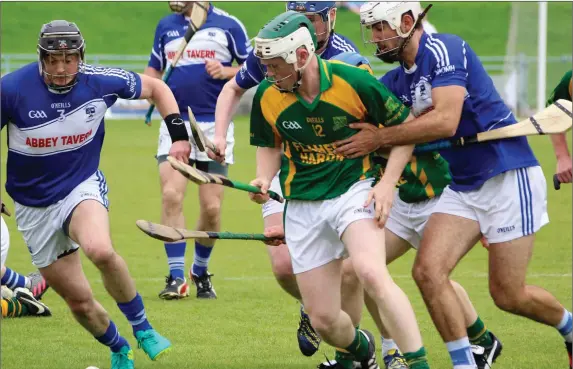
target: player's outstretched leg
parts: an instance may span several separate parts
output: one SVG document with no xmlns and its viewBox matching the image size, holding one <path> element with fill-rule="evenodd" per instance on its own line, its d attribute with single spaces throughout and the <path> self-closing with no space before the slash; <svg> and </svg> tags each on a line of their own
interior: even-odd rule
<svg viewBox="0 0 573 369">
<path fill-rule="evenodd" d="M 65 300 L 76 320 L 102 344 L 109 347 L 111 351 L 111 369 L 134 369 L 133 352 L 127 340 L 119 334 L 116 326 L 102 306 L 95 300 L 88 281 L 83 272 L 79 252 L 72 252 L 58 259 L 49 265 L 39 270 L 56 292 Z"/>
<path fill-rule="evenodd" d="M 549 292 L 537 286 L 526 284 L 526 271 L 532 254 L 535 234 L 524 237 L 507 242 L 494 243 L 490 241 L 489 254 L 489 282 L 491 295 L 496 305 L 504 311 L 528 318 L 534 321 L 556 328 L 565 341 L 571 367 L 571 344 L 573 340 L 573 325 L 572 314 Z"/>
<path fill-rule="evenodd" d="M 501 353 L 502 345 L 495 335 L 487 329 L 474 308 L 465 289 L 456 282 L 451 281 L 452 284 L 461 304 L 467 329 L 466 329 L 472 348 L 473 355 L 479 369 L 490 368 L 492 364 Z M 397 201 L 391 211 L 390 218 L 385 227 L 387 265 L 403 255 L 411 248 L 418 249 L 422 235 L 424 221 L 420 222 L 420 227 L 413 223 L 408 227 L 408 221 L 411 217 L 403 216 L 396 207 Z M 366 296 L 365 302 L 369 311 L 381 332 L 382 338 L 382 355 L 387 368 L 397 369 L 408 368 L 406 361 L 402 356 L 395 342 L 390 337 L 376 311 L 377 307 L 371 299 Z M 420 215 L 425 212 L 421 206 Z"/>
<path fill-rule="evenodd" d="M 429 368 L 417 321 L 408 298 L 404 293 L 393 281 L 385 265 L 386 259 L 385 247 L 379 247 L 385 244 L 384 230 L 378 228 L 375 222 L 370 219 L 361 219 L 350 224 L 342 235 L 342 239 L 348 250 L 353 262 L 354 268 L 366 291 L 375 302 L 386 328 L 403 352 L 412 369 Z"/>
<path fill-rule="evenodd" d="M 143 349 L 151 360 L 156 360 L 170 349 L 171 343 L 155 331 L 148 321 L 141 296 L 136 291 L 134 282 L 129 273 L 126 263 L 113 249 L 110 236 L 107 210 L 100 202 L 92 200 L 85 200 L 78 204 L 72 213 L 69 223 L 69 237 L 81 246 L 86 255 L 100 271 L 106 289 L 116 302 L 119 308 L 126 317 L 131 325 L 139 347 Z"/>
<path fill-rule="evenodd" d="M 470 342 L 473 355 L 478 369 L 490 369 L 499 355 L 500 357 L 503 347 L 501 341 L 487 328 L 479 316 L 468 295 L 464 288 L 458 282 L 450 281 L 455 291 L 463 310 L 464 318 L 466 325 L 466 331 Z"/>
<path fill-rule="evenodd" d="M 200 207 L 199 216 L 196 229 L 202 231 L 220 231 L 221 225 L 221 208 L 224 195 L 224 186 L 207 184 L 199 186 L 199 201 Z M 190 275 L 197 288 L 197 298 L 206 299 L 216 299 L 217 295 L 210 278 L 214 275 L 209 273 L 208 266 L 215 243 L 215 239 L 206 239 L 195 242 L 195 252 L 194 261 L 190 273 Z M 224 166 L 214 161 L 196 161 L 195 164 L 197 169 L 213 174 L 228 175 L 228 166 Z"/>
<path fill-rule="evenodd" d="M 282 244 L 278 246 L 267 246 L 267 249 L 271 263 L 271 269 L 279 285 L 284 291 L 297 300 L 300 304 L 300 315 L 299 326 L 297 330 L 297 340 L 301 353 L 306 356 L 311 356 L 315 354 L 319 347 L 321 339 L 312 326 L 307 313 L 305 312 L 297 282 L 293 272 L 289 250 L 286 244 Z M 264 226 L 265 230 L 269 228 L 279 227 L 283 228 L 283 215 L 284 205 L 274 200 L 270 199 L 262 207 Z M 280 185 L 270 188 L 280 193 Z"/>
<path fill-rule="evenodd" d="M 183 205 L 185 193 L 187 185 L 187 180 L 166 161 L 167 155 L 158 155 L 159 170 L 162 195 L 162 224 L 174 227 L 185 228 L 185 221 L 183 213 Z M 189 287 L 185 277 L 185 259 L 186 243 L 184 239 L 183 241 L 171 243 L 166 241 L 164 245 L 167 257 L 169 268 L 169 273 L 166 279 L 166 284 L 164 289 L 159 293 L 159 297 L 167 300 L 183 298 L 189 296 Z M 168 137 L 160 136 L 160 145 L 170 138 Z"/>
</svg>

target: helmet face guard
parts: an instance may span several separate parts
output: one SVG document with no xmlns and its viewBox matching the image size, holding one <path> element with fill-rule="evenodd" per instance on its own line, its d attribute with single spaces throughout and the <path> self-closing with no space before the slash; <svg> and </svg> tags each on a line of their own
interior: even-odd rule
<svg viewBox="0 0 573 369">
<path fill-rule="evenodd" d="M 325 40 L 318 42 L 317 50 L 321 50 L 328 42 L 328 38 L 334 31 L 336 21 L 331 19 L 331 9 L 336 9 L 336 2 L 326 1 L 327 2 L 319 1 L 289 1 L 287 4 L 287 10 L 292 10 L 300 13 L 306 16 L 310 16 L 319 15 L 323 23 L 326 23 L 326 31 L 316 34 L 317 36 L 328 35 Z"/>
<path fill-rule="evenodd" d="M 417 22 L 422 10 L 419 2 L 370 2 L 361 6 L 360 11 L 361 33 L 364 44 L 371 45 L 375 45 L 375 50 L 374 55 L 386 63 L 392 63 L 399 60 L 400 55 L 414 31 L 415 27 L 412 27 L 409 31 L 403 32 L 401 28 L 402 18 L 404 14 L 410 13 L 414 20 L 415 25 Z M 395 31 L 397 35 L 374 40 L 372 37 L 372 27 L 383 23 L 387 24 L 391 30 Z M 382 42 L 389 41 L 399 39 L 398 45 L 389 49 L 381 50 L 377 43 Z"/>
<path fill-rule="evenodd" d="M 77 75 L 83 70 L 85 54 L 85 42 L 77 26 L 73 23 L 61 20 L 56 20 L 44 25 L 41 30 L 37 46 L 39 71 L 45 82 L 50 90 L 57 93 L 68 93 L 77 82 Z M 70 56 L 75 56 L 77 63 L 76 65 L 70 64 Z"/>
</svg>

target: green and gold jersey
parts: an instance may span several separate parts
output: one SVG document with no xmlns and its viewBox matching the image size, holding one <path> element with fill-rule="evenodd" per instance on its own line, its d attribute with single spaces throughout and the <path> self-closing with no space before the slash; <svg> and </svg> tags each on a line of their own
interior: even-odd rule
<svg viewBox="0 0 573 369">
<path fill-rule="evenodd" d="M 267 81 L 263 81 L 258 88 L 253 101 L 250 126 L 251 138 L 251 145 L 262 147 L 278 147 L 282 141 L 283 153 L 280 176 L 281 187 L 285 198 L 290 199 L 313 201 L 330 199 L 342 195 L 357 181 L 375 176 L 376 172 L 371 155 L 355 159 L 348 159 L 334 153 L 333 142 L 353 136 L 357 131 L 348 127 L 348 123 L 367 122 L 377 125 L 391 126 L 401 123 L 408 117 L 409 109 L 383 85 L 367 71 L 350 65 L 328 62 L 318 58 L 320 77 L 320 93 L 311 104 L 295 93 L 282 93 Z"/>
<path fill-rule="evenodd" d="M 572 86 L 573 82 L 572 78 L 573 70 L 569 70 L 569 71 L 565 73 L 560 82 L 552 92 L 545 106 L 552 104 L 556 101 L 560 99 L 564 99 L 570 101 L 572 100 Z"/>
<path fill-rule="evenodd" d="M 399 198 L 406 203 L 415 203 L 433 198 L 441 195 L 446 186 L 451 182 L 451 176 L 448 163 L 437 151 L 430 153 L 424 153 L 413 156 L 405 168 L 398 184 Z M 386 165 L 386 159 L 379 157 L 376 161 L 382 164 L 383 169 Z"/>
</svg>

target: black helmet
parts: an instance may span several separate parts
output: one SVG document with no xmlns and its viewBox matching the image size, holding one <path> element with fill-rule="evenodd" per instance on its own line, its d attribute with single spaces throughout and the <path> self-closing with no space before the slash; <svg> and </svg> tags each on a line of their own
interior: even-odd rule
<svg viewBox="0 0 573 369">
<path fill-rule="evenodd" d="M 39 36 L 37 48 L 38 53 L 40 74 L 44 79 L 51 90 L 60 93 L 67 93 L 77 82 L 77 73 L 70 74 L 56 75 L 46 72 L 45 65 L 46 58 L 54 54 L 66 56 L 66 54 L 78 54 L 78 73 L 83 66 L 85 51 L 85 43 L 77 24 L 63 20 L 54 20 L 42 26 Z M 53 77 L 68 77 L 70 76 L 74 77 L 70 82 L 65 85 L 56 85 L 53 81 Z"/>
</svg>

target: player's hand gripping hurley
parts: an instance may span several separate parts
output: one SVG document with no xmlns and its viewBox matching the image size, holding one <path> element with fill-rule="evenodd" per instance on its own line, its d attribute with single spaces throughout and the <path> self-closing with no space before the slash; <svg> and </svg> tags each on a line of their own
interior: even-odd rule
<svg viewBox="0 0 573 369">
<path fill-rule="evenodd" d="M 205 24 L 209 7 L 209 2 L 203 2 L 193 2 L 193 6 L 188 28 L 185 34 L 181 44 L 170 64 L 167 67 L 163 75 L 162 80 L 166 83 L 169 79 L 174 67 L 176 66 L 184 51 L 187 45 L 196 32 Z M 151 104 L 145 116 L 145 123 L 150 126 L 151 116 L 155 108 L 155 104 Z"/>
</svg>

